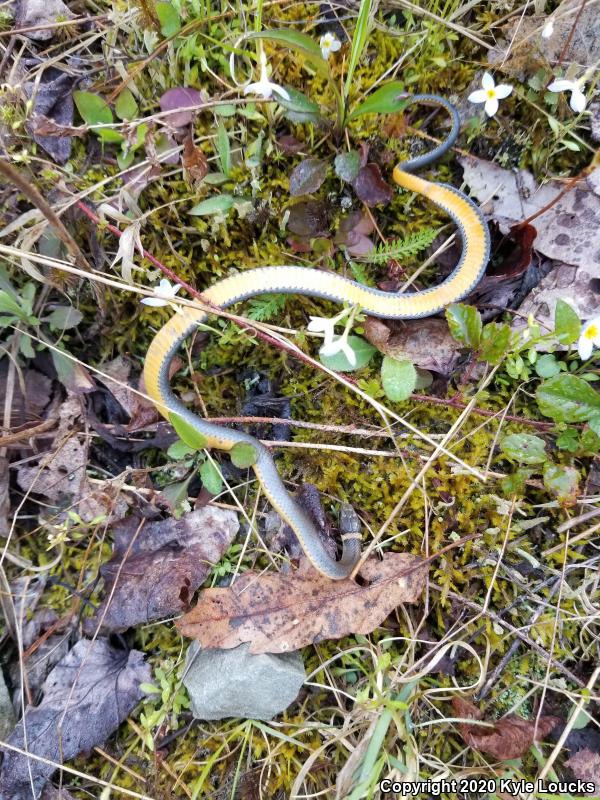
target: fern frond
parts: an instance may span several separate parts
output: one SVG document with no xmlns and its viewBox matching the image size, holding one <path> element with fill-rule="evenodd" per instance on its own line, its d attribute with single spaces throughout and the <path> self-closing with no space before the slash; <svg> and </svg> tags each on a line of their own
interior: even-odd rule
<svg viewBox="0 0 600 800">
<path fill-rule="evenodd" d="M 284 310 L 286 299 L 286 294 L 267 294 L 251 299 L 249 304 L 250 308 L 247 314 L 248 318 L 261 322 L 265 322 L 271 320 Z"/>
<path fill-rule="evenodd" d="M 400 260 L 416 255 L 431 244 L 438 234 L 440 229 L 426 228 L 426 229 L 410 235 L 402 239 L 398 239 L 391 242 L 380 244 L 377 249 L 361 258 L 361 261 L 378 264 L 387 261 L 391 259 Z"/>
</svg>

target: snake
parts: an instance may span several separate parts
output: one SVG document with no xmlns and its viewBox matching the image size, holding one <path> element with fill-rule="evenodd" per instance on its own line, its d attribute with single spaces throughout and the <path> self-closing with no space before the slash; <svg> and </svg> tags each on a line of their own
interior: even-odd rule
<svg viewBox="0 0 600 800">
<path fill-rule="evenodd" d="M 490 246 L 489 232 L 481 211 L 467 196 L 453 186 L 429 181 L 413 173 L 430 165 L 448 151 L 456 141 L 461 126 L 457 109 L 447 99 L 432 94 L 407 95 L 405 104 L 419 103 L 444 109 L 451 118 L 450 132 L 442 142 L 422 155 L 400 163 L 393 169 L 393 181 L 404 190 L 421 195 L 448 215 L 456 226 L 462 247 L 459 261 L 449 276 L 440 284 L 421 290 L 403 293 L 388 292 L 367 286 L 333 272 L 296 265 L 267 266 L 232 274 L 201 292 L 200 300 L 206 302 L 209 310 L 182 304 L 153 338 L 146 355 L 143 372 L 146 391 L 161 414 L 173 422 L 173 414 L 199 435 L 209 448 L 230 452 L 239 443 L 252 446 L 254 461 L 252 467 L 262 490 L 273 507 L 295 533 L 309 561 L 318 572 L 332 580 L 342 580 L 350 577 L 361 556 L 361 534 L 355 530 L 342 534 L 342 554 L 338 561 L 327 553 L 315 524 L 286 489 L 267 447 L 248 433 L 206 421 L 187 408 L 170 388 L 170 364 L 182 344 L 209 317 L 210 307 L 224 309 L 246 299 L 268 293 L 297 294 L 360 307 L 363 313 L 379 318 L 397 320 L 419 319 L 435 314 L 469 294 L 482 277 L 489 258 Z"/>
</svg>

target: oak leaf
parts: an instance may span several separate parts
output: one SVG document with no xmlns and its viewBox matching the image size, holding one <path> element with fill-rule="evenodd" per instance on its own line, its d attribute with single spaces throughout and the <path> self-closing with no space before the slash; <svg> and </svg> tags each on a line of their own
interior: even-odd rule
<svg viewBox="0 0 600 800">
<path fill-rule="evenodd" d="M 182 634 L 197 639 L 203 648 L 233 648 L 244 642 L 250 642 L 250 652 L 257 654 L 266 652 L 275 653 L 287 652 L 327 639 L 337 639 L 352 633 L 369 634 L 401 603 L 414 603 L 420 598 L 428 569 L 420 557 L 408 554 L 389 553 L 381 560 L 372 557 L 361 567 L 360 576 L 368 585 L 360 585 L 350 579 L 333 581 L 317 572 L 303 560 L 299 569 L 292 575 L 246 572 L 231 587 L 208 589 L 201 593 L 198 605 L 176 623 Z"/>
<path fill-rule="evenodd" d="M 234 539 L 239 529 L 238 517 L 233 511 L 207 506 L 184 515 L 180 519 L 168 518 L 143 523 L 137 516 L 129 517 L 113 527 L 115 542 L 112 558 L 101 567 L 105 598 L 94 616 L 85 620 L 84 628 L 92 636 L 99 625 L 104 632 L 122 631 L 135 625 L 179 613 L 189 607 L 189 601 Z"/>
<path fill-rule="evenodd" d="M 535 720 L 526 720 L 514 714 L 510 714 L 493 723 L 490 727 L 465 723 L 460 723 L 458 727 L 462 737 L 466 744 L 476 749 L 489 754 L 499 760 L 509 760 L 521 757 L 527 752 L 533 743 L 546 737 L 553 729 L 560 720 L 556 717 L 550 716 L 543 716 Z M 459 717 L 476 720 L 482 720 L 483 714 L 474 704 L 460 697 L 454 697 L 452 703 L 455 714 Z"/>
</svg>

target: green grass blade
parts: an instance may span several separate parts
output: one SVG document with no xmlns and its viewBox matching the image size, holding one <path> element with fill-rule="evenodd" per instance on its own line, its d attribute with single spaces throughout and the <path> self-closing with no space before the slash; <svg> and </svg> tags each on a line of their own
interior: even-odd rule
<svg viewBox="0 0 600 800">
<path fill-rule="evenodd" d="M 365 46 L 372 24 L 372 12 L 374 13 L 375 7 L 372 0 L 361 0 L 357 22 L 352 41 L 349 63 L 344 88 L 344 97 L 348 96 L 355 71 Z"/>
</svg>

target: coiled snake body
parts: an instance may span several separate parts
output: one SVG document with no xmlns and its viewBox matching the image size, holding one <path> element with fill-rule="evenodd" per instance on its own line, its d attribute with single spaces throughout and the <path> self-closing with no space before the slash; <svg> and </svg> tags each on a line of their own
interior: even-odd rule
<svg viewBox="0 0 600 800">
<path fill-rule="evenodd" d="M 481 212 L 466 196 L 453 187 L 428 181 L 413 175 L 413 171 L 432 163 L 451 147 L 459 134 L 459 119 L 455 108 L 443 98 L 433 95 L 414 95 L 409 101 L 441 106 L 451 114 L 452 127 L 448 137 L 438 146 L 424 155 L 397 166 L 393 173 L 394 182 L 406 190 L 420 194 L 445 211 L 456 224 L 462 244 L 460 260 L 451 275 L 440 285 L 417 292 L 394 294 L 364 286 L 342 276 L 319 270 L 295 266 L 279 266 L 259 268 L 231 276 L 215 284 L 201 294 L 209 304 L 224 308 L 247 298 L 267 293 L 290 293 L 316 297 L 359 306 L 366 313 L 376 317 L 394 319 L 413 319 L 433 315 L 468 294 L 480 280 L 489 258 L 489 234 Z M 229 451 L 239 442 L 252 444 L 257 456 L 253 469 L 265 494 L 273 506 L 295 532 L 306 554 L 316 569 L 331 579 L 340 580 L 350 575 L 360 556 L 360 537 L 352 533 L 343 538 L 343 557 L 337 562 L 326 553 L 314 524 L 287 492 L 268 450 L 252 436 L 208 422 L 194 414 L 174 395 L 169 385 L 169 364 L 183 342 L 209 314 L 201 309 L 183 307 L 158 331 L 149 348 L 144 368 L 146 390 L 162 415 L 176 414 L 206 439 L 208 447 Z"/>
</svg>

